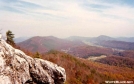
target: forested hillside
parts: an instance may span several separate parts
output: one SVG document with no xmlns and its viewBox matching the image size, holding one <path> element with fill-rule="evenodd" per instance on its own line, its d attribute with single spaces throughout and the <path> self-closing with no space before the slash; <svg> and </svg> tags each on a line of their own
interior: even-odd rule
<svg viewBox="0 0 134 84">
<path fill-rule="evenodd" d="M 49 51 L 48 53 L 44 54 L 40 54 L 40 58 L 51 61 L 52 62 L 58 64 L 58 65 L 63 67 L 64 68 L 65 68 L 67 76 L 67 80 L 65 84 L 104 84 L 106 80 L 131 80 L 129 79 L 133 80 L 134 76 L 134 69 L 129 68 L 125 67 L 123 67 L 108 65 L 99 63 L 90 61 L 82 58 L 78 58 L 74 56 L 61 52 L 53 50 Z M 34 57 L 35 54 L 29 53 L 30 55 Z"/>
</svg>

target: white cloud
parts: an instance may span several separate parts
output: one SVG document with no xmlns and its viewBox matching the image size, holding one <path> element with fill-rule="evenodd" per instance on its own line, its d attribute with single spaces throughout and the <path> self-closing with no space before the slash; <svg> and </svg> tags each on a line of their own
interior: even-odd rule
<svg viewBox="0 0 134 84">
<path fill-rule="evenodd" d="M 129 36 L 134 35 L 132 31 L 134 31 L 134 24 L 133 26 L 134 18 L 134 8 L 132 8 L 128 6 L 123 6 L 119 4 L 115 4 L 103 3 L 89 0 L 88 3 L 83 1 L 73 0 L 75 1 L 70 0 L 66 1 L 49 0 L 39 0 L 41 1 L 35 0 L 20 0 L 36 4 L 42 6 L 36 9 L 19 7 L 16 5 L 19 3 L 13 4 L 10 6 L 21 11 L 25 13 L 19 13 L 8 11 L 1 10 L 0 13 L 0 22 L 1 28 L 4 28 L 4 32 L 5 31 L 9 29 L 14 31 L 13 32 L 18 36 L 23 36 L 27 35 L 31 36 L 36 35 L 43 35 L 41 36 L 48 35 L 54 35 L 60 37 L 67 37 L 72 35 L 83 36 L 97 36 L 103 34 L 113 36 Z M 93 4 L 105 6 L 109 6 L 109 8 L 91 8 L 90 5 L 89 5 L 88 9 L 81 5 L 85 3 L 89 4 Z M 102 11 L 93 11 L 97 9 Z"/>
</svg>

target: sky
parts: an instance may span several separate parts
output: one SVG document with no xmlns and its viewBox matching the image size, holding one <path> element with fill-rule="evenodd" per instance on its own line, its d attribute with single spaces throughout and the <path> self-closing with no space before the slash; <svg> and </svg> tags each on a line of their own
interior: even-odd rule
<svg viewBox="0 0 134 84">
<path fill-rule="evenodd" d="M 19 37 L 44 36 L 55 36 L 61 38 L 65 38 L 71 36 L 95 37 L 101 35 L 105 35 L 113 37 L 134 37 L 134 0 L 0 0 L 0 27 L 1 31 L 0 31 L 4 36 L 6 32 L 6 31 L 10 30 L 14 33 L 16 38 Z"/>
</svg>

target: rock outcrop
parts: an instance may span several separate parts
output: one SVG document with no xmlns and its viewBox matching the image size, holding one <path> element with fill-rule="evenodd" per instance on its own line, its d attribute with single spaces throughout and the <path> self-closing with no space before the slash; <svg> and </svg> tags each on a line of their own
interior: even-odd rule
<svg viewBox="0 0 134 84">
<path fill-rule="evenodd" d="M 36 58 L 32 58 L 29 56 L 28 56 L 23 52 L 19 50 L 14 48 L 8 44 L 2 39 L 0 41 L 0 84 L 63 84 L 65 82 L 66 78 L 66 74 L 64 68 L 61 67 L 56 64 L 53 63 L 48 61 Z"/>
</svg>

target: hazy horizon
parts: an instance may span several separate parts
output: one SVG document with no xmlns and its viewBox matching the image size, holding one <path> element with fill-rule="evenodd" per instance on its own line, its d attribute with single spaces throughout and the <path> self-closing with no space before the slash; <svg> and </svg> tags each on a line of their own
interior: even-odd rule
<svg viewBox="0 0 134 84">
<path fill-rule="evenodd" d="M 134 1 L 132 0 L 80 0 L 63 0 L 65 1 L 57 0 L 7 0 L 0 0 L 0 29 L 2 29 L 2 34 L 6 34 L 6 31 L 10 30 L 14 33 L 16 38 L 18 37 L 22 37 L 43 36 L 54 36 L 60 38 L 66 38 L 72 36 L 92 37 L 96 37 L 102 35 L 104 35 L 112 37 L 134 37 Z"/>
<path fill-rule="evenodd" d="M 59 37 L 50 35 L 46 36 L 41 36 L 37 35 L 37 36 L 42 37 L 50 37 L 50 36 L 62 39 L 66 39 L 72 37 L 78 37 L 91 38 L 95 38 L 101 36 L 106 36 L 108 35 L 104 35 L 94 36 L 73 36 L 63 37 Z M 26 36 L 19 36 L 21 37 L 16 37 L 13 39 L 20 39 L 20 38 L 24 39 L 28 39 L 33 37 L 37 37 L 35 36 L 28 36 L 30 37 Z M 134 38 L 134 37 L 124 37 L 126 36 L 117 37 L 107 36 L 111 38 L 116 38 L 114 39 L 118 38 L 116 39 L 121 38 Z"/>
</svg>

